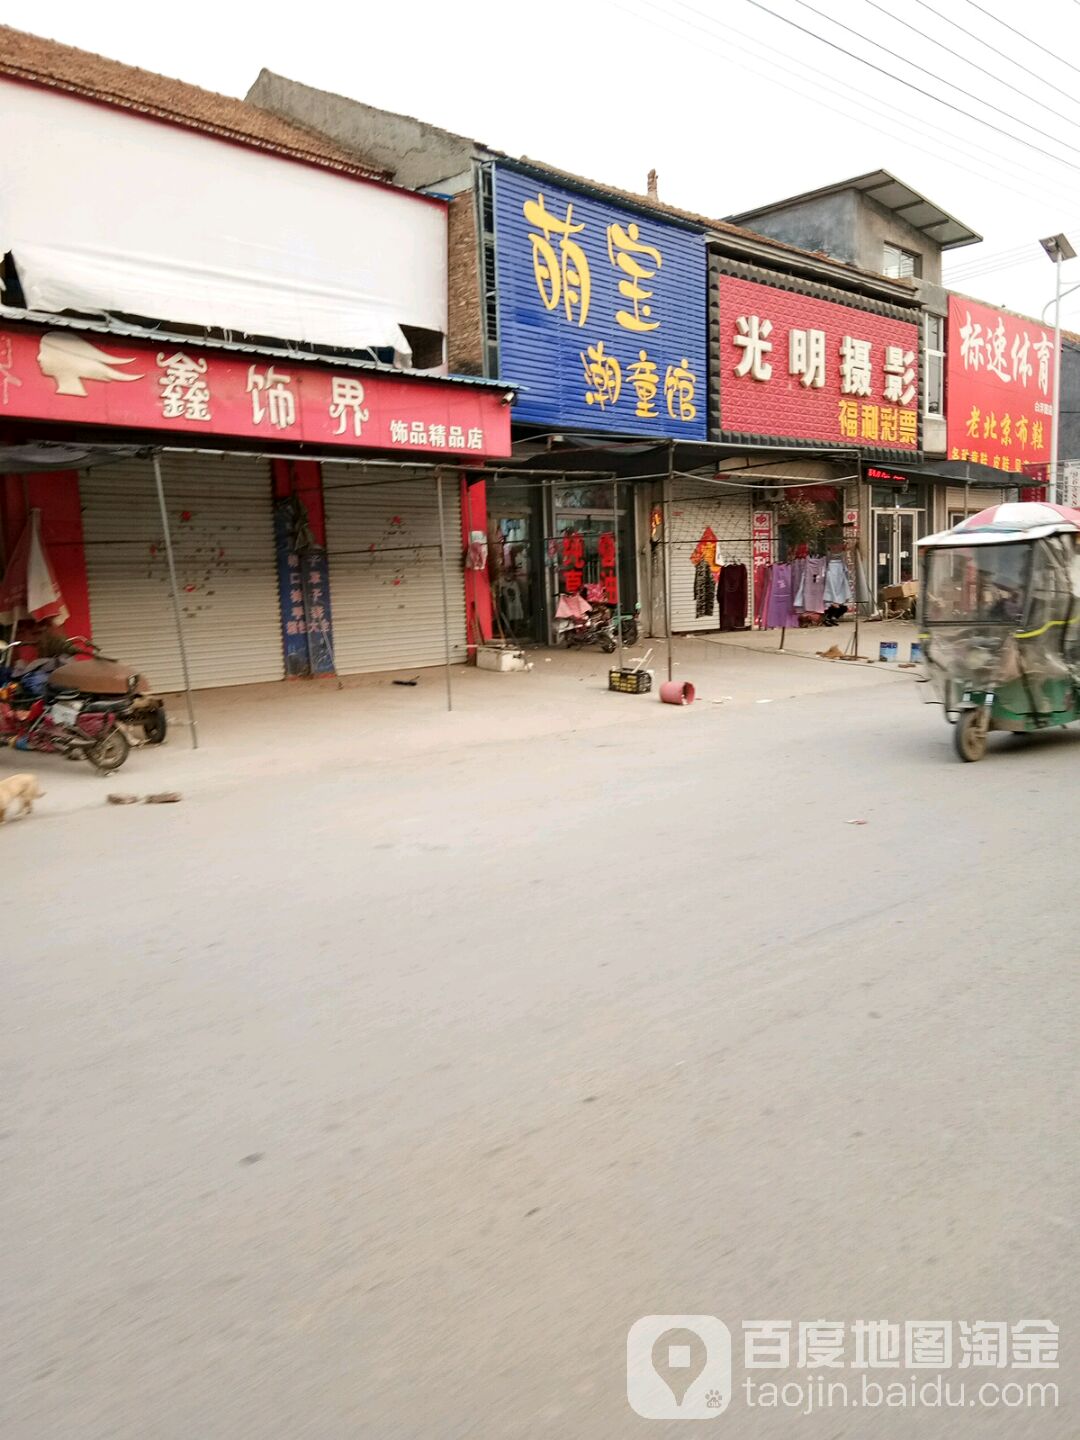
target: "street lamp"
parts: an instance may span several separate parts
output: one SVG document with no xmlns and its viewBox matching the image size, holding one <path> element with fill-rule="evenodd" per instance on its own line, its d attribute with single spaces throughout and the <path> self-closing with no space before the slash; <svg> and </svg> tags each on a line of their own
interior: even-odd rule
<svg viewBox="0 0 1080 1440">
<path fill-rule="evenodd" d="M 1040 243 L 1055 266 L 1056 278 L 1054 330 L 1055 334 L 1054 349 L 1055 359 L 1051 437 L 1051 452 L 1047 498 L 1051 504 L 1056 503 L 1057 493 L 1061 368 L 1061 268 L 1063 261 L 1075 258 L 1076 252 L 1064 233 L 1041 239 Z"/>
</svg>

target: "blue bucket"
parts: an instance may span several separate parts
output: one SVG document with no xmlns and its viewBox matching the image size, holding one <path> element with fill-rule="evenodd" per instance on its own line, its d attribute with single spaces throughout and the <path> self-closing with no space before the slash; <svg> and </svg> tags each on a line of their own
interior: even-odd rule
<svg viewBox="0 0 1080 1440">
<path fill-rule="evenodd" d="M 881 641 L 879 648 L 879 660 L 883 662 L 896 662 L 898 658 L 898 642 L 894 641 Z"/>
</svg>

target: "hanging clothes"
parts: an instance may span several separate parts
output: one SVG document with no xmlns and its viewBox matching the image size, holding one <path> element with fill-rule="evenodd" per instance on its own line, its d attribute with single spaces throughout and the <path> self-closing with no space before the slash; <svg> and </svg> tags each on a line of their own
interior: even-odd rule
<svg viewBox="0 0 1080 1440">
<path fill-rule="evenodd" d="M 744 564 L 727 565 L 721 570 L 717 593 L 720 629 L 724 631 L 741 630 L 745 628 L 747 607 L 747 571 Z"/>
<path fill-rule="evenodd" d="M 795 555 L 790 561 L 792 579 L 791 583 L 792 591 L 792 608 L 802 610 L 801 601 L 804 589 L 807 560 L 803 549 L 803 553 Z"/>
<path fill-rule="evenodd" d="M 695 563 L 693 589 L 696 617 L 710 616 L 713 614 L 715 587 L 712 569 L 707 558 L 701 558 Z"/>
<path fill-rule="evenodd" d="M 793 606 L 792 571 L 791 564 L 775 564 L 771 569 L 771 573 L 765 619 L 765 628 L 798 628 L 798 615 Z"/>
<path fill-rule="evenodd" d="M 771 564 L 757 564 L 754 570 L 754 625 L 758 628 L 765 628 L 765 620 L 771 575 Z"/>
<path fill-rule="evenodd" d="M 824 557 L 809 557 L 804 563 L 802 582 L 796 592 L 795 600 L 796 608 L 807 614 L 820 614 L 824 612 L 825 604 L 824 597 L 827 563 Z"/>
<path fill-rule="evenodd" d="M 852 590 L 844 555 L 833 555 L 828 558 L 824 587 L 823 599 L 826 605 L 841 604 L 848 605 L 852 598 Z"/>
</svg>

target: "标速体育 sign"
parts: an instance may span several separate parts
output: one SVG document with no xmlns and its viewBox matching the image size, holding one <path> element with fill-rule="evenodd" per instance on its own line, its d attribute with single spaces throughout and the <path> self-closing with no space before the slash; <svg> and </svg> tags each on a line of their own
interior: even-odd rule
<svg viewBox="0 0 1080 1440">
<path fill-rule="evenodd" d="M 949 299 L 947 338 L 946 404 L 948 456 L 951 461 L 970 461 L 1012 473 L 1032 473 L 1033 467 L 1050 460 L 1053 401 L 1054 348 L 1052 335 L 1038 323 L 954 296 Z"/>
</svg>

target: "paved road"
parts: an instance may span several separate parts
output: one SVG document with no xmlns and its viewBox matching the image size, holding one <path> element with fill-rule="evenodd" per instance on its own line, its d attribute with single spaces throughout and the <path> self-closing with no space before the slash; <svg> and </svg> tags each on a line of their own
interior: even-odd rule
<svg viewBox="0 0 1080 1440">
<path fill-rule="evenodd" d="M 0 1426 L 4 1440 L 453 1440 L 460 1436 L 605 1440 L 703 1432 L 632 1415 L 623 1392 L 626 1329 L 644 1313 L 711 1313 L 737 1334 L 736 1398 L 715 1432 L 771 1438 L 1075 1436 L 1077 1141 L 1075 840 L 1080 734 L 1013 743 L 973 768 L 954 763 L 939 712 L 918 707 L 908 686 L 868 685 L 764 705 L 643 710 L 643 721 L 331 774 L 252 780 L 176 807 L 91 810 L 5 828 L 4 1093 Z M 979 1372 L 979 1379 L 1058 1379 L 1064 1408 L 793 1412 L 746 1407 L 739 1330 L 744 1319 L 1053 1319 L 1061 1326 L 1063 1370 L 1052 1376 Z"/>
</svg>

